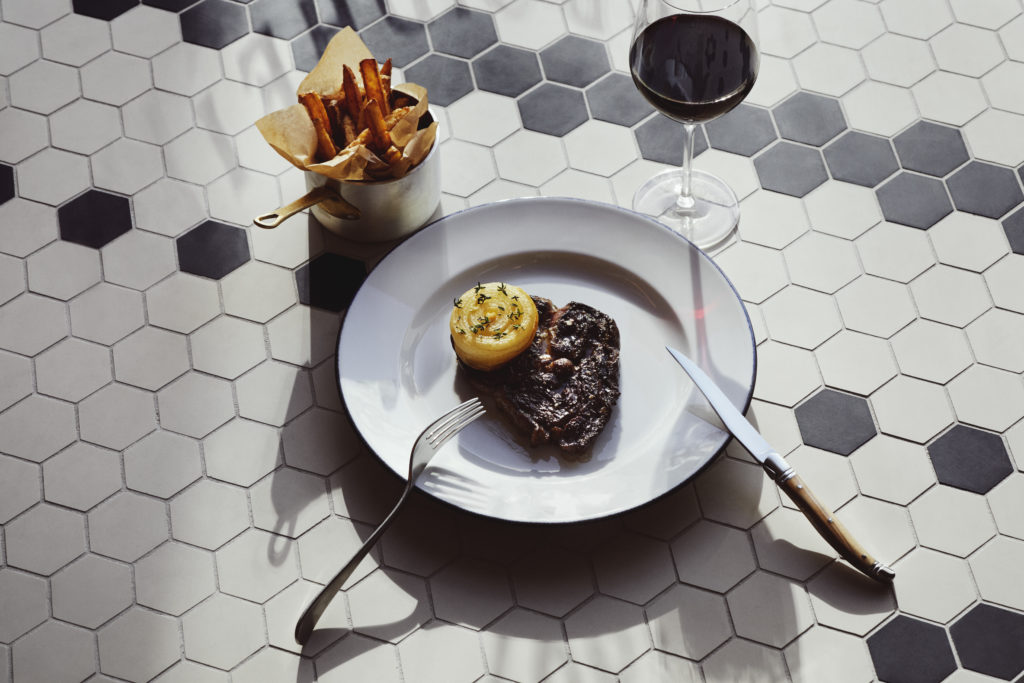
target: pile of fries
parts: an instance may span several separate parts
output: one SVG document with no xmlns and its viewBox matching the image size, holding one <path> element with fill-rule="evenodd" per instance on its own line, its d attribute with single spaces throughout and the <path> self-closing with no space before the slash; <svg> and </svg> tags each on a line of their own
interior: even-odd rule
<svg viewBox="0 0 1024 683">
<path fill-rule="evenodd" d="M 354 72 L 348 65 L 344 65 L 342 88 L 338 98 L 326 98 L 312 91 L 299 96 L 299 101 L 306 109 L 317 133 L 317 161 L 324 162 L 333 159 L 342 150 L 353 145 L 364 145 L 375 153 L 393 169 L 402 162 L 402 152 L 392 144 L 390 131 L 400 119 L 412 109 L 413 101 L 406 95 L 393 93 L 390 86 L 392 65 L 390 58 L 380 68 L 374 58 L 361 60 L 359 64 L 362 86 L 357 83 Z"/>
</svg>

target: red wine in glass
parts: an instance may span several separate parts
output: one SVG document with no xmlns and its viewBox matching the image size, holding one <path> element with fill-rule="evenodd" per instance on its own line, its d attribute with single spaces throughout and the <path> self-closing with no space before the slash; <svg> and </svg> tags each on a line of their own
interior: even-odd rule
<svg viewBox="0 0 1024 683">
<path fill-rule="evenodd" d="M 731 110 L 745 98 L 755 83 L 758 66 L 758 53 L 753 41 L 744 29 L 729 20 L 716 16 L 677 14 L 661 18 L 644 28 L 632 44 L 629 62 L 634 83 L 641 93 L 653 106 L 666 115 L 681 122 L 701 122 L 713 119 Z"/>
</svg>

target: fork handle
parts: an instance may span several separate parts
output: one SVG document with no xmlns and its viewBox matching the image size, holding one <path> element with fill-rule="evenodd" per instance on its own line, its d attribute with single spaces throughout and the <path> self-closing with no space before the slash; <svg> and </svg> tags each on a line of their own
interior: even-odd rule
<svg viewBox="0 0 1024 683">
<path fill-rule="evenodd" d="M 413 478 L 409 482 L 393 509 L 363 543 L 350 560 L 320 592 L 302 614 L 296 625 L 294 636 L 297 643 L 303 645 L 307 642 L 315 626 L 330 603 L 361 562 L 395 519 L 396 514 L 408 498 L 412 489 Z"/>
</svg>

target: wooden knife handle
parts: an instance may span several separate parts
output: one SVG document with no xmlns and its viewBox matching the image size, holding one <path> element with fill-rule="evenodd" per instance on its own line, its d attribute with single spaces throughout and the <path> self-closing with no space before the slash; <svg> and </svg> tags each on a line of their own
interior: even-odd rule
<svg viewBox="0 0 1024 683">
<path fill-rule="evenodd" d="M 825 540 L 845 559 L 858 570 L 877 581 L 888 583 L 894 579 L 895 573 L 892 569 L 878 561 L 857 542 L 847 528 L 837 519 L 835 515 L 818 500 L 799 476 L 794 473 L 787 477 L 780 478 L 777 483 L 804 514 Z"/>
</svg>

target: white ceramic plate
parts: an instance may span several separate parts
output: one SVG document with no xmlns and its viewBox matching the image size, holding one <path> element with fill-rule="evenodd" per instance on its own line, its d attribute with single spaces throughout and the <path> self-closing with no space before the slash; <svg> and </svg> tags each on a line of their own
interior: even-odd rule
<svg viewBox="0 0 1024 683">
<path fill-rule="evenodd" d="M 710 461 L 725 445 L 729 436 L 707 421 L 711 408 L 664 348 L 668 344 L 688 353 L 718 382 L 736 406 L 745 410 L 751 397 L 755 370 L 755 348 L 749 318 L 731 283 L 705 254 L 656 221 L 617 207 L 572 199 L 530 198 L 488 204 L 446 217 L 417 232 L 387 255 L 369 275 L 352 302 L 341 329 L 338 353 L 340 392 L 355 426 L 375 453 L 400 476 L 406 477 L 411 444 L 426 425 L 474 392 L 458 371 L 447 328 L 453 299 L 480 281 L 509 281 L 560 306 L 576 299 L 613 316 L 621 332 L 620 398 L 587 463 L 561 461 L 555 448 L 531 449 L 494 408 L 442 449 L 417 485 L 435 496 L 472 512 L 508 520 L 532 522 L 570 522 L 602 517 L 642 505 L 684 483 Z"/>
</svg>

